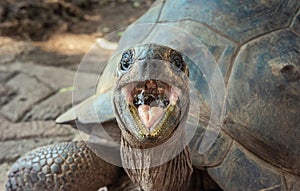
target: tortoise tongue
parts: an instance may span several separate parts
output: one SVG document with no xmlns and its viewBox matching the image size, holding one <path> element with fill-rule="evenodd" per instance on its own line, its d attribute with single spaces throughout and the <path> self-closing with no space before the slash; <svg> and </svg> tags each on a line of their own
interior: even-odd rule
<svg viewBox="0 0 300 191">
<path fill-rule="evenodd" d="M 153 126 L 155 122 L 161 118 L 164 112 L 164 109 L 160 107 L 151 107 L 147 105 L 140 105 L 138 108 L 138 113 L 141 120 L 147 129 L 148 127 L 150 132 L 151 131 L 151 127 Z"/>
</svg>

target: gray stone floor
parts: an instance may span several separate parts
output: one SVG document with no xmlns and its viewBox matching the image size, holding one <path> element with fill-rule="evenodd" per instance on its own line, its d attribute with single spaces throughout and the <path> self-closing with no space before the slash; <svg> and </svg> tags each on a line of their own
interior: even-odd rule
<svg viewBox="0 0 300 191">
<path fill-rule="evenodd" d="M 77 132 L 67 125 L 59 125 L 55 124 L 54 119 L 59 115 L 72 106 L 72 91 L 61 91 L 73 86 L 73 79 L 76 71 L 59 65 L 53 64 L 53 66 L 45 65 L 28 59 L 24 61 L 23 57 L 36 48 L 32 44 L 15 41 L 5 38 L 0 40 L 0 133 L 0 190 L 4 190 L 7 172 L 13 162 L 19 157 L 25 153 L 37 147 L 64 141 L 70 141 L 76 136 Z M 88 77 L 95 77 L 96 74 L 86 72 L 81 75 Z M 55 63 L 55 58 L 51 61 Z M 80 100 L 76 100 L 78 103 Z"/>
</svg>

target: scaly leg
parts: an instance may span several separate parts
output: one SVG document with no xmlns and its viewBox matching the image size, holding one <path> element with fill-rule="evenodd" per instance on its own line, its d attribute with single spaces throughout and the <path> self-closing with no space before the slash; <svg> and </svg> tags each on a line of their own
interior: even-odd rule
<svg viewBox="0 0 300 191">
<path fill-rule="evenodd" d="M 119 175 L 119 168 L 104 161 L 90 150 L 83 141 L 75 142 L 61 143 L 50 146 L 41 147 L 30 152 L 16 161 L 13 165 L 8 175 L 8 180 L 6 184 L 6 190 L 9 191 L 21 190 L 32 191 L 50 190 L 75 191 L 93 191 L 103 186 L 108 185 L 115 181 Z"/>
</svg>

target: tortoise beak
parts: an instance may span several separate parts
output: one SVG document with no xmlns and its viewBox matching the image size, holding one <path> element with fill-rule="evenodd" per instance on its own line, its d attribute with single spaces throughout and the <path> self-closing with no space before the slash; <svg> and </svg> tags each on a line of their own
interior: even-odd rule
<svg viewBox="0 0 300 191">
<path fill-rule="evenodd" d="M 157 132 L 163 131 L 164 126 L 162 125 L 166 119 L 168 115 L 175 111 L 179 98 L 182 94 L 180 90 L 174 86 L 168 84 L 158 80 L 147 80 L 142 82 L 136 83 L 131 83 L 122 88 L 122 93 L 125 98 L 126 96 L 126 102 L 130 110 L 131 114 L 137 123 L 142 135 L 142 137 L 148 137 L 155 138 L 159 133 Z"/>
</svg>

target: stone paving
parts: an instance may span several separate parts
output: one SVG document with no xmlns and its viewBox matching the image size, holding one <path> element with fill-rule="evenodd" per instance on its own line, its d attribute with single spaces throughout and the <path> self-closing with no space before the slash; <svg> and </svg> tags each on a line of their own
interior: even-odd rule
<svg viewBox="0 0 300 191">
<path fill-rule="evenodd" d="M 68 88 L 72 87 L 74 75 L 76 71 L 71 69 L 74 66 L 67 68 L 60 65 L 47 66 L 28 59 L 22 61 L 23 56 L 37 49 L 33 44 L 17 41 L 7 38 L 0 37 L 0 132 L 0 141 L 1 145 L 0 150 L 0 190 L 4 190 L 4 186 L 6 179 L 6 174 L 11 164 L 20 156 L 36 147 L 74 139 L 78 132 L 67 125 L 59 125 L 55 124 L 54 119 L 72 106 L 72 92 Z M 87 78 L 95 78 L 96 74 L 85 72 L 81 74 Z M 84 96 L 75 101 L 80 102 Z M 55 58 L 49 61 L 55 62 Z"/>
</svg>

